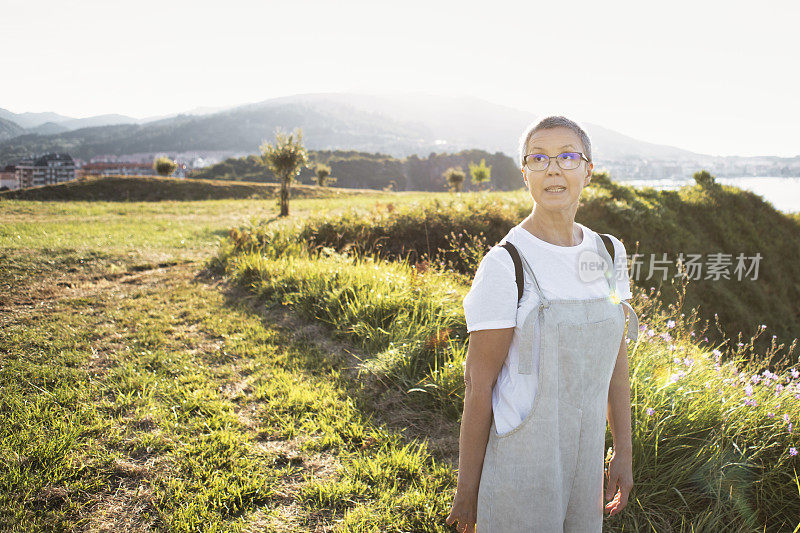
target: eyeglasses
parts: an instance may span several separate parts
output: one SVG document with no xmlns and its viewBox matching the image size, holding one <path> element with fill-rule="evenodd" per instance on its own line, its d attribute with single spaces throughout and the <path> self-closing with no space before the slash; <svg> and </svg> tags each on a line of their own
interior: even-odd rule
<svg viewBox="0 0 800 533">
<path fill-rule="evenodd" d="M 589 163 L 590 161 L 582 152 L 564 152 L 555 157 L 560 169 L 567 170 L 575 169 L 579 166 L 582 159 Z M 544 154 L 529 154 L 525 156 L 524 163 L 527 168 L 532 171 L 541 171 L 547 169 L 550 161 L 550 157 Z"/>
</svg>

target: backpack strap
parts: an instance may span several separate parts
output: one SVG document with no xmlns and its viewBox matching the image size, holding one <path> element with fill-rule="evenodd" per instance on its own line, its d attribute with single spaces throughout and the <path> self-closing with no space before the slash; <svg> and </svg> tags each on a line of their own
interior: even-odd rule
<svg viewBox="0 0 800 533">
<path fill-rule="evenodd" d="M 522 298 L 524 285 L 523 270 L 519 253 L 516 248 L 512 243 L 506 241 L 499 245 L 506 249 L 510 255 L 514 264 L 516 283 L 518 291 L 518 302 Z M 612 259 L 612 269 L 614 268 L 615 262 L 615 250 L 613 242 L 608 234 L 599 234 L 603 241 L 609 254 Z"/>
<path fill-rule="evenodd" d="M 612 240 L 608 234 L 599 234 L 602 239 L 609 254 L 612 259 L 612 269 L 614 268 L 615 262 L 615 249 Z"/>
<path fill-rule="evenodd" d="M 518 252 L 516 248 L 512 243 L 506 241 L 500 245 L 505 248 L 511 256 L 512 260 L 514 264 L 516 283 L 518 291 L 518 304 L 521 297 L 522 299 L 524 282 L 523 277 L 521 260 Z"/>
</svg>

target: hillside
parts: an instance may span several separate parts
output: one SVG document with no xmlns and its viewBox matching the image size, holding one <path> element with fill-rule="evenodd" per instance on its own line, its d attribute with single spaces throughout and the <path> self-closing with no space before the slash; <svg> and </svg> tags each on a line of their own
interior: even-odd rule
<svg viewBox="0 0 800 533">
<path fill-rule="evenodd" d="M 0 117 L 0 141 L 2 141 L 21 135 L 25 130 L 17 124 L 9 120 Z"/>
<path fill-rule="evenodd" d="M 119 155 L 139 153 L 176 152 L 203 150 L 207 151 L 256 152 L 263 140 L 272 139 L 276 128 L 290 130 L 298 126 L 303 128 L 306 147 L 314 149 L 325 149 L 344 146 L 372 152 L 383 151 L 387 148 L 410 153 L 421 149 L 416 139 L 427 136 L 423 128 L 411 126 L 352 110 L 335 112 L 315 109 L 303 104 L 268 105 L 248 106 L 205 116 L 182 115 L 141 125 L 131 124 L 85 128 L 54 135 L 23 135 L 0 143 L 0 162 L 12 162 L 33 153 L 54 152 L 69 152 L 74 158 L 87 159 L 101 155 Z"/>
<path fill-rule="evenodd" d="M 584 192 L 575 220 L 597 231 L 615 235 L 625 244 L 627 255 L 642 254 L 630 271 L 635 285 L 650 296 L 658 292 L 665 305 L 677 303 L 681 292 L 676 263 L 679 255 L 699 254 L 700 271 L 693 270 L 683 298 L 684 309 L 699 308 L 699 317 L 709 322 L 708 338 L 719 343 L 729 337 L 736 350 L 739 331 L 745 341 L 758 332 L 756 347 L 764 353 L 776 334 L 776 342 L 789 344 L 800 335 L 800 285 L 795 281 L 800 278 L 800 217 L 782 214 L 756 194 L 729 186 L 686 186 L 676 191 L 661 191 L 648 187 L 641 189 L 616 183 L 597 173 L 591 184 Z M 306 221 L 297 236 L 312 249 L 326 247 L 394 259 L 404 258 L 413 263 L 431 260 L 468 277 L 473 275 L 483 254 L 529 213 L 533 205 L 527 192 L 438 197 L 427 203 L 401 204 L 374 213 L 347 213 L 337 217 L 314 217 Z M 708 269 L 714 254 L 730 254 L 719 257 L 728 263 L 727 274 L 716 275 Z M 739 254 L 749 258 L 761 254 L 756 275 L 752 259 L 745 259 L 743 272 L 735 271 Z M 667 260 L 665 273 L 658 269 L 664 256 Z M 716 330 L 717 318 L 723 331 Z"/>
<path fill-rule="evenodd" d="M 332 93 L 322 93 L 280 97 L 204 115 L 184 114 L 140 124 L 129 117 L 115 116 L 92 117 L 79 123 L 58 115 L 38 114 L 34 117 L 6 112 L 5 117 L 16 122 L 40 126 L 46 119 L 71 129 L 79 124 L 82 128 L 51 135 L 27 135 L 0 143 L 0 162 L 13 162 L 17 158 L 47 151 L 65 151 L 82 160 L 97 155 L 119 155 L 155 152 L 208 151 L 254 152 L 263 140 L 272 138 L 276 127 L 291 129 L 298 126 L 303 128 L 308 148 L 322 150 L 344 149 L 384 153 L 397 157 L 447 151 L 451 152 L 479 147 L 490 152 L 501 152 L 516 158 L 518 135 L 537 117 L 532 113 L 472 98 L 435 96 L 422 94 L 398 95 L 393 96 Z M 600 161 L 605 157 L 639 157 L 651 159 L 686 159 L 697 155 L 687 151 L 643 142 L 592 124 L 585 124 L 594 144 L 594 155 Z M 109 122 L 130 122 L 109 126 Z"/>
<path fill-rule="evenodd" d="M 164 153 L 183 159 L 236 157 L 255 152 L 263 141 L 273 139 L 276 127 L 286 129 L 303 128 L 306 147 L 313 150 L 351 150 L 386 154 L 396 158 L 479 149 L 492 153 L 502 153 L 517 161 L 518 137 L 530 123 L 543 117 L 534 113 L 470 97 L 438 96 L 425 94 L 381 95 L 338 93 L 316 93 L 287 96 L 225 109 L 194 109 L 181 114 L 137 119 L 120 115 L 106 115 L 76 119 L 51 113 L 13 113 L 0 109 L 0 116 L 28 128 L 13 138 L 0 139 L 0 164 L 13 164 L 19 159 L 46 152 L 68 152 L 74 157 L 85 160 L 93 157 L 126 155 L 145 160 Z M 648 143 L 598 125 L 584 122 L 584 126 L 592 141 L 592 156 L 596 169 L 606 169 L 620 179 L 680 178 L 688 176 L 700 168 L 706 168 L 720 176 L 800 176 L 800 158 L 719 156 L 699 154 L 671 146 Z"/>
<path fill-rule="evenodd" d="M 90 177 L 62 183 L 18 190 L 0 192 L 0 200 L 75 201 L 160 201 L 173 200 L 178 201 L 257 198 L 276 198 L 280 187 L 278 183 L 253 183 L 211 180 L 187 180 L 150 176 L 109 176 L 105 177 Z M 374 191 L 323 188 L 307 185 L 292 185 L 291 198 L 309 198 L 332 197 L 357 193 L 374 193 Z"/>
</svg>

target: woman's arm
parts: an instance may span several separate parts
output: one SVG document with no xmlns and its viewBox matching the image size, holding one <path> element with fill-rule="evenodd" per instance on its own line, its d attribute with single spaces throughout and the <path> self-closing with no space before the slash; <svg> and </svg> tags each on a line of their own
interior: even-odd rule
<svg viewBox="0 0 800 533">
<path fill-rule="evenodd" d="M 608 419 L 613 439 L 613 456 L 609 463 L 606 496 L 606 500 L 610 500 L 614 495 L 614 500 L 606 504 L 606 510 L 611 515 L 617 514 L 626 506 L 628 495 L 633 485 L 632 464 L 632 445 L 630 384 L 626 337 L 624 333 L 611 379 L 608 396 Z"/>
<path fill-rule="evenodd" d="M 458 532 L 474 532 L 477 514 L 477 497 L 484 457 L 490 429 L 492 412 L 491 395 L 501 367 L 507 356 L 513 334 L 514 328 L 480 330 L 470 333 L 464 376 L 465 393 L 459 443 L 459 464 L 456 494 L 446 523 L 451 524 L 458 520 Z"/>
</svg>

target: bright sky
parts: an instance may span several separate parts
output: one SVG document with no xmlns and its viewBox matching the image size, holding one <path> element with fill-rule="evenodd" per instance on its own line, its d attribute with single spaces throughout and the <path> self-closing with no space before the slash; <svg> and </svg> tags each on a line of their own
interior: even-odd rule
<svg viewBox="0 0 800 533">
<path fill-rule="evenodd" d="M 416 92 L 471 95 L 541 115 L 559 113 L 582 122 L 594 123 L 642 140 L 714 155 L 800 155 L 800 71 L 797 67 L 800 51 L 796 25 L 800 17 L 800 2 L 787 1 L 574 1 L 562 6 L 559 2 L 462 2 L 430 0 L 385 3 L 374 1 L 219 1 L 0 0 L 0 107 L 14 112 L 51 111 L 78 118 L 110 112 L 143 117 L 189 110 L 195 107 L 236 105 L 300 93 L 327 92 L 385 93 Z"/>
</svg>

